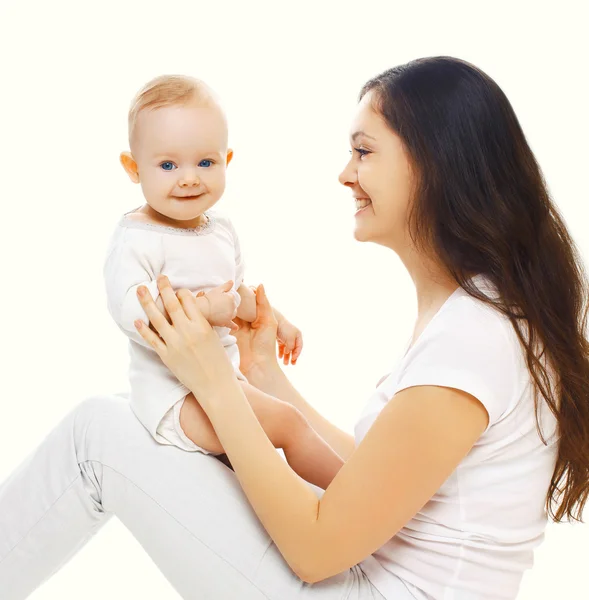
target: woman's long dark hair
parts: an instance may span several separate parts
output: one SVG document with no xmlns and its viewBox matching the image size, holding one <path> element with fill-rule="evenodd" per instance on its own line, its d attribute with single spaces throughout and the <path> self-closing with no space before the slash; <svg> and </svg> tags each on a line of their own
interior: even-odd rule
<svg viewBox="0 0 589 600">
<path fill-rule="evenodd" d="M 432 250 L 458 284 L 473 296 L 496 307 L 509 318 L 525 351 L 527 364 L 534 383 L 536 417 L 539 433 L 538 398 L 539 391 L 558 421 L 559 453 L 546 500 L 547 513 L 557 522 L 566 518 L 581 521 L 583 508 L 589 494 L 589 344 L 585 336 L 588 286 L 581 258 L 563 220 L 550 197 L 542 172 L 527 142 L 510 102 L 496 83 L 481 70 L 464 61 L 450 57 L 432 57 L 415 60 L 382 73 L 365 84 L 359 98 L 371 91 L 373 106 L 402 140 L 417 178 L 409 220 L 410 235 L 416 246 L 427 252 Z M 489 299 L 468 280 L 480 272 L 497 287 L 499 299 Z"/>
</svg>

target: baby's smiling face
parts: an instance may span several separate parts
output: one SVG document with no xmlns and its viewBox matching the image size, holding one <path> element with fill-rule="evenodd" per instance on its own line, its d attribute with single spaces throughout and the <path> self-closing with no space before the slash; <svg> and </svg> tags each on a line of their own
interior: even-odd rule
<svg viewBox="0 0 589 600">
<path fill-rule="evenodd" d="M 222 110 L 218 106 L 189 104 L 162 107 L 155 109 L 140 111 L 132 137 L 132 152 L 121 154 L 121 161 L 132 180 L 141 184 L 144 196 L 149 206 L 158 213 L 168 218 L 177 226 L 187 228 L 196 227 L 202 223 L 202 214 L 220 199 L 225 189 L 226 167 L 232 157 L 232 151 L 227 148 L 227 124 Z"/>
</svg>

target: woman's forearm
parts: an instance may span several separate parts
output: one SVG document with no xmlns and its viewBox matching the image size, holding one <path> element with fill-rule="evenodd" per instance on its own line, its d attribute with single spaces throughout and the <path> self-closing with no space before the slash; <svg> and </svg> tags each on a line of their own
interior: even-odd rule
<svg viewBox="0 0 589 600">
<path fill-rule="evenodd" d="M 292 405 L 302 413 L 313 428 L 344 461 L 348 459 L 355 449 L 355 442 L 353 436 L 340 429 L 325 418 L 308 403 L 299 393 L 290 382 L 277 363 L 262 369 L 254 369 L 246 374 L 251 384 L 268 394 Z"/>
<path fill-rule="evenodd" d="M 319 510 L 319 499 L 311 489 L 278 454 L 264 431 L 238 382 L 234 380 L 226 382 L 214 389 L 215 398 L 209 398 L 206 411 L 225 450 L 241 486 L 262 524 L 291 568 L 300 579 L 310 582 L 314 569 L 310 562 L 310 549 L 317 548 L 319 529 L 317 525 Z"/>
</svg>

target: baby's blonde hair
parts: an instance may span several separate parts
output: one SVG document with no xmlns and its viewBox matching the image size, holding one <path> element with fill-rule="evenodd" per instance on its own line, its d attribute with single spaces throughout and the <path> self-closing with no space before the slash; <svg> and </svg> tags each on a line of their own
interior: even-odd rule
<svg viewBox="0 0 589 600">
<path fill-rule="evenodd" d="M 181 105 L 193 103 L 199 106 L 219 106 L 220 102 L 215 92 L 203 81 L 192 77 L 181 75 L 162 75 L 154 78 L 144 85 L 135 96 L 130 107 L 128 117 L 128 137 L 131 146 L 138 115 L 142 110 L 155 109 L 166 106 Z"/>
</svg>

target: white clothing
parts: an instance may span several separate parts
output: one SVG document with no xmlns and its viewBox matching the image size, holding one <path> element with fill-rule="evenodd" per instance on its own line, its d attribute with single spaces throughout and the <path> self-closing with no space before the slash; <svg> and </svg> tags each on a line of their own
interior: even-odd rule
<svg viewBox="0 0 589 600">
<path fill-rule="evenodd" d="M 394 583 L 399 577 L 415 586 L 424 593 L 414 593 L 418 598 L 441 600 L 514 600 L 524 571 L 533 565 L 533 549 L 543 540 L 546 522 L 545 499 L 554 469 L 557 450 L 556 421 L 543 399 L 539 397 L 542 430 L 548 445 L 544 446 L 537 432 L 530 376 L 519 341 L 508 319 L 497 310 L 468 295 L 459 287 L 436 314 L 393 371 L 382 381 L 369 401 L 355 427 L 355 441 L 360 443 L 384 406 L 397 392 L 413 386 L 434 385 L 460 389 L 476 397 L 489 413 L 489 425 L 467 456 L 426 505 L 388 542 L 361 565 L 373 583 L 387 599 L 394 600 Z M 490 297 L 494 290 L 480 275 L 473 282 Z"/>
<path fill-rule="evenodd" d="M 112 395 L 91 398 L 79 404 L 52 430 L 42 442 L 0 486 L 0 599 L 5 600 L 24 600 L 80 550 L 114 514 L 141 545 L 181 598 L 189 600 L 384 600 L 358 565 L 315 584 L 304 583 L 293 573 L 253 511 L 233 471 L 215 458 L 198 453 L 187 453 L 173 446 L 158 444 L 133 414 L 126 399 Z M 397 579 L 394 600 L 414 600 L 403 583 Z M 113 580 L 111 597 L 121 598 Z M 97 564 L 96 573 L 103 577 L 101 567 Z M 322 491 L 310 486 L 320 496 Z"/>
<path fill-rule="evenodd" d="M 124 214 L 111 238 L 103 271 L 109 312 L 119 327 L 129 339 L 131 406 L 137 417 L 159 443 L 176 445 L 186 450 L 208 452 L 195 444 L 185 435 L 180 426 L 179 415 L 184 398 L 190 391 L 170 372 L 150 345 L 145 342 L 133 325 L 137 318 L 149 325 L 149 320 L 137 297 L 137 287 L 145 284 L 155 301 L 158 297 L 157 276 L 163 274 L 167 276 L 173 289 L 186 288 L 196 295 L 200 291 L 207 291 L 230 280 L 235 282 L 231 291 L 239 304 L 240 296 L 236 291 L 243 282 L 244 266 L 237 234 L 230 220 L 216 211 L 206 211 L 208 219 L 203 226 L 191 229 L 182 229 L 137 221 Z M 246 380 L 239 370 L 239 353 L 236 341 L 229 328 L 215 327 L 240 379 Z"/>
</svg>

